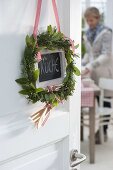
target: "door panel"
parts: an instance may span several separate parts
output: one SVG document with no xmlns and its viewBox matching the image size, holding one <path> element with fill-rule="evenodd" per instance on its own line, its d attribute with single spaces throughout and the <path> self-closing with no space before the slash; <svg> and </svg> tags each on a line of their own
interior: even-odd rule
<svg viewBox="0 0 113 170">
<path fill-rule="evenodd" d="M 40 168 L 40 170 L 65 170 L 68 165 L 69 159 L 69 157 L 65 157 L 64 155 L 68 152 L 69 148 L 69 143 L 67 142 L 69 138 L 67 137 L 60 141 L 45 147 L 41 149 L 37 148 L 34 150 L 32 150 L 27 153 L 22 154 L 17 157 L 8 160 L 4 162 L 1 166 L 0 170 L 32 170 L 39 170 L 39 166 Z M 65 145 L 65 150 L 64 148 Z"/>
<path fill-rule="evenodd" d="M 29 124 L 29 127 L 17 129 L 16 130 L 1 136 L 2 140 L 1 139 L 0 145 L 3 147 L 0 147 L 0 162 L 15 156 L 26 152 L 29 150 L 36 148 L 41 147 L 50 143 L 52 143 L 65 137 L 69 134 L 69 113 L 63 112 L 54 111 L 54 113 L 51 117 L 47 124 L 42 128 L 41 127 L 38 131 L 35 127 L 31 128 L 31 124 Z M 65 127 L 65 129 L 63 128 L 61 127 Z M 20 130 L 20 134 L 19 132 Z"/>
</svg>

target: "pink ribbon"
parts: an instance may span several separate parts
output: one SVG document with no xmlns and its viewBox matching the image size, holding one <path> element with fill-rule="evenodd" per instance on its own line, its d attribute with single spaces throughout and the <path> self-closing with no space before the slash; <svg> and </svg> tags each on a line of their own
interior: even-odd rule
<svg viewBox="0 0 113 170">
<path fill-rule="evenodd" d="M 36 14 L 34 27 L 33 34 L 36 39 L 37 33 L 37 32 L 39 24 L 40 14 L 41 12 L 42 0 L 38 0 Z M 55 16 L 56 20 L 57 28 L 59 32 L 60 30 L 60 25 L 58 13 L 56 2 L 55 0 L 52 0 L 52 3 Z"/>
<path fill-rule="evenodd" d="M 56 20 L 57 28 L 60 33 L 60 24 L 58 12 L 56 2 L 55 0 L 52 0 L 53 8 Z"/>
<path fill-rule="evenodd" d="M 51 109 L 52 109 L 52 105 L 50 104 L 48 104 L 47 109 L 45 116 L 46 116 L 41 125 L 43 127 L 46 123 L 49 118 Z"/>
<path fill-rule="evenodd" d="M 38 0 L 36 14 L 35 21 L 33 33 L 34 38 L 37 39 L 37 31 L 39 24 L 40 14 L 41 12 L 42 0 Z M 37 61 L 40 62 L 42 58 L 41 56 L 41 52 L 38 52 L 36 55 Z M 38 48 L 38 43 L 37 46 Z"/>
<path fill-rule="evenodd" d="M 72 39 L 69 39 L 71 44 L 71 46 L 73 53 L 75 53 L 75 49 L 74 42 Z"/>
<path fill-rule="evenodd" d="M 53 7 L 56 20 L 57 26 L 58 31 L 60 32 L 60 23 L 59 19 L 58 12 L 56 4 L 56 1 L 54 0 L 52 0 Z M 69 38 L 71 45 L 71 47 L 73 51 L 74 54 L 75 52 L 75 50 L 74 41 L 73 41 L 70 39 Z"/>
<path fill-rule="evenodd" d="M 56 91 L 60 90 L 58 89 L 62 87 L 61 86 L 55 85 L 51 86 L 47 86 L 48 92 L 52 92 Z M 63 102 L 60 98 L 55 95 L 55 97 L 58 102 L 63 104 Z"/>
<path fill-rule="evenodd" d="M 52 105 L 48 103 L 47 102 L 43 109 L 39 110 L 38 112 L 34 113 L 30 116 L 30 118 L 38 129 L 39 125 L 44 126 L 48 119 L 50 115 L 50 112 L 52 108 Z M 41 119 L 45 118 L 44 119 L 44 120 Z"/>
<path fill-rule="evenodd" d="M 65 35 L 63 36 L 67 39 L 69 39 L 73 53 L 75 53 L 75 52 L 74 40 L 72 40 L 72 39 L 65 36 Z"/>
<path fill-rule="evenodd" d="M 33 32 L 34 38 L 37 38 L 37 32 L 39 24 L 40 14 L 41 14 L 42 0 L 38 0 L 36 14 L 34 28 Z M 55 17 L 58 31 L 60 32 L 60 23 L 58 13 L 56 2 L 56 0 L 52 0 L 52 3 Z M 42 57 L 41 56 L 41 52 L 38 52 L 36 55 L 36 57 L 39 63 L 41 61 Z M 71 47 L 73 51 L 74 54 L 75 51 L 74 42 L 70 39 Z M 38 48 L 38 43 L 37 46 Z"/>
<path fill-rule="evenodd" d="M 38 0 L 36 14 L 34 28 L 33 32 L 34 38 L 37 38 L 37 32 L 39 24 L 40 14 L 41 12 L 42 0 Z M 58 31 L 60 31 L 60 24 L 59 19 L 58 12 L 56 4 L 56 1 L 54 0 L 52 0 L 52 3 L 55 16 L 56 20 L 57 26 Z M 41 61 L 42 57 L 41 56 L 41 52 L 38 52 L 36 56 L 36 57 L 39 63 Z M 38 43 L 37 46 L 38 48 Z"/>
<path fill-rule="evenodd" d="M 41 53 L 42 52 L 38 52 L 36 55 L 37 61 L 40 62 L 42 60 Z"/>
<path fill-rule="evenodd" d="M 40 14 L 41 12 L 42 0 L 38 0 L 36 14 L 34 27 L 33 34 L 36 39 L 37 36 L 37 32 L 39 24 Z"/>
</svg>

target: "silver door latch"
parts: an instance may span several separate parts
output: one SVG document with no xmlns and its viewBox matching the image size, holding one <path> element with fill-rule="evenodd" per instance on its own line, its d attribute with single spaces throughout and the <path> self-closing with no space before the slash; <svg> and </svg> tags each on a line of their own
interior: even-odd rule
<svg viewBox="0 0 113 170">
<path fill-rule="evenodd" d="M 86 156 L 84 154 L 78 153 L 78 151 L 73 149 L 70 154 L 70 168 L 71 166 L 72 170 L 76 170 L 76 166 L 80 164 L 81 163 L 86 160 Z"/>
</svg>

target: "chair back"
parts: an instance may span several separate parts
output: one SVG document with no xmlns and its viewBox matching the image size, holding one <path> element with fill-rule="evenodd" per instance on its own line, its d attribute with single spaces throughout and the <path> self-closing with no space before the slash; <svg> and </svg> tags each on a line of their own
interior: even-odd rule
<svg viewBox="0 0 113 170">
<path fill-rule="evenodd" d="M 100 78 L 99 81 L 99 85 L 101 93 L 100 96 L 100 107 L 103 107 L 103 103 L 106 102 L 110 102 L 112 104 L 113 99 L 105 97 L 104 92 L 105 94 L 105 90 L 110 91 L 110 92 L 113 91 L 113 79 L 104 78 Z"/>
<path fill-rule="evenodd" d="M 106 90 L 113 91 L 113 79 L 101 78 L 99 80 L 99 87 L 104 90 Z"/>
</svg>

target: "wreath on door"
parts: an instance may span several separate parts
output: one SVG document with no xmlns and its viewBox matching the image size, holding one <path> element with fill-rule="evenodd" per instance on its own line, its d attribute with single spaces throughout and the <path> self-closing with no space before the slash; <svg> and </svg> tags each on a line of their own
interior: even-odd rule
<svg viewBox="0 0 113 170">
<path fill-rule="evenodd" d="M 17 78 L 16 81 L 19 85 L 21 85 L 22 90 L 18 92 L 23 95 L 24 95 L 29 102 L 35 103 L 39 101 L 43 102 L 45 104 L 44 108 L 43 108 L 37 112 L 32 114 L 30 118 L 38 128 L 41 124 L 43 127 L 49 117 L 50 113 L 50 110 L 59 104 L 68 99 L 69 96 L 73 95 L 73 94 L 75 87 L 75 79 L 74 75 L 80 76 L 80 72 L 79 70 L 75 65 L 75 56 L 78 56 L 74 54 L 75 48 L 79 48 L 77 44 L 74 48 L 74 42 L 68 38 L 64 36 L 64 35 L 60 30 L 60 29 L 57 10 L 55 0 L 52 1 L 53 3 L 54 10 L 57 23 L 57 27 L 58 29 L 55 28 L 50 25 L 48 26 L 46 31 L 41 33 L 40 32 L 37 36 L 37 31 L 40 14 L 41 6 L 41 0 L 38 0 L 37 14 L 36 16 L 34 30 L 33 35 L 29 36 L 28 34 L 26 37 L 26 45 L 21 65 L 21 76 L 18 80 Z M 38 87 L 37 86 L 37 82 L 39 78 L 40 72 L 40 70 L 36 68 L 36 63 L 41 61 L 42 57 L 41 56 L 41 51 L 43 50 L 47 50 L 54 51 L 59 49 L 64 51 L 66 62 L 66 73 L 61 85 L 59 85 L 47 86 L 46 88 Z"/>
</svg>

